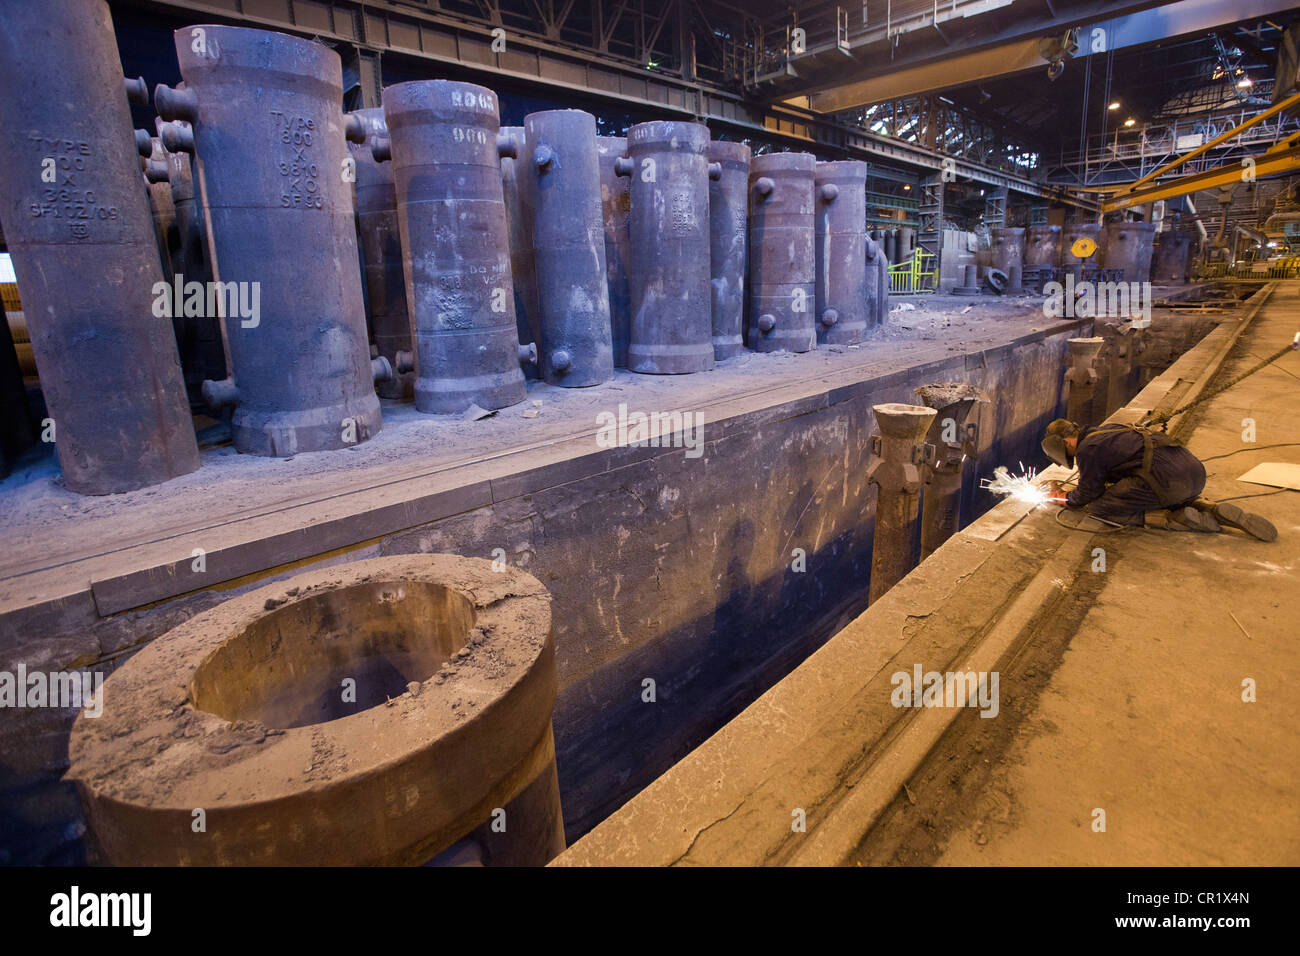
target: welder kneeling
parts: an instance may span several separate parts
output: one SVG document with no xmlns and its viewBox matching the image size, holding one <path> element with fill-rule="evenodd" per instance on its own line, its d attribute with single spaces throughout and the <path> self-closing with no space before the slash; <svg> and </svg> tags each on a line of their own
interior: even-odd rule
<svg viewBox="0 0 1300 956">
<path fill-rule="evenodd" d="M 1205 466 L 1192 453 L 1164 433 L 1124 423 L 1081 428 L 1066 419 L 1057 419 L 1048 426 L 1041 447 L 1051 460 L 1065 467 L 1078 467 L 1078 486 L 1067 493 L 1059 481 L 1050 483 L 1054 498 L 1064 496 L 1065 504 L 1111 524 L 1213 533 L 1220 532 L 1225 526 L 1239 529 L 1262 541 L 1275 541 L 1278 531 L 1268 520 L 1229 503 L 1216 503 L 1200 497 L 1206 482 Z"/>
</svg>

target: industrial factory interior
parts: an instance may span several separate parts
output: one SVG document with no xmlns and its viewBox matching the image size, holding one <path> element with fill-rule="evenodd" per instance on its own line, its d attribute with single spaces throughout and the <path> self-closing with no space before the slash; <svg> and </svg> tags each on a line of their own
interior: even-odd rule
<svg viewBox="0 0 1300 956">
<path fill-rule="evenodd" d="M 768 867 L 873 868 L 880 875 L 981 867 L 993 886 L 1030 866 L 1094 877 L 1146 868 L 1090 902 L 1086 918 L 1108 925 L 1249 928 L 1255 875 L 1300 864 L 1300 418 L 1282 412 L 1300 397 L 1300 9 L 1268 0 L 813 0 L 2 0 L 0 16 L 0 861 L 16 884 L 37 879 L 50 927 L 148 926 L 137 900 L 110 901 L 116 877 L 164 894 L 211 867 L 475 868 L 565 868 Z"/>
</svg>

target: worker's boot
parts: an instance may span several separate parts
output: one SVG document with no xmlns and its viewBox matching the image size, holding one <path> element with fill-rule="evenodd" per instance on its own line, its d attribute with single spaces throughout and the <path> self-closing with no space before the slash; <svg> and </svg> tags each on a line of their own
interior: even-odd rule
<svg viewBox="0 0 1300 956">
<path fill-rule="evenodd" d="M 1211 513 L 1190 506 L 1167 509 L 1162 512 L 1152 513 L 1147 516 L 1149 525 L 1175 531 L 1191 531 L 1203 533 L 1217 533 L 1221 531 L 1219 523 Z"/>
<path fill-rule="evenodd" d="M 1270 542 L 1275 541 L 1278 535 L 1275 526 L 1264 517 L 1246 511 L 1231 503 L 1219 503 L 1197 498 L 1190 510 L 1196 510 L 1202 514 L 1212 515 L 1220 524 L 1239 529 L 1261 541 Z"/>
</svg>

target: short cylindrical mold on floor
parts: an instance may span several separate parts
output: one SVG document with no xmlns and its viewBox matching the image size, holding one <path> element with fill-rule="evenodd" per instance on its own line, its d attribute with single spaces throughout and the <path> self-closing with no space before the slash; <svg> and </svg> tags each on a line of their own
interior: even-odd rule
<svg viewBox="0 0 1300 956">
<path fill-rule="evenodd" d="M 936 413 L 935 409 L 898 403 L 890 403 L 872 406 L 880 433 L 872 437 L 872 461 L 867 471 L 867 480 L 877 486 L 869 602 L 873 602 L 891 588 L 912 569 L 921 490 L 926 470 L 933 459 L 933 448 L 924 441 Z"/>
<path fill-rule="evenodd" d="M 860 344 L 866 332 L 868 302 L 865 215 L 866 163 L 859 161 L 817 162 L 815 174 L 815 245 L 817 338 L 818 344 Z"/>
<path fill-rule="evenodd" d="M 757 156 L 751 161 L 749 199 L 750 223 L 750 266 L 749 344 L 754 350 L 804 352 L 816 347 L 814 180 L 816 157 L 806 153 L 773 153 Z"/>
<path fill-rule="evenodd" d="M 381 421 L 366 331 L 351 182 L 346 179 L 348 124 L 342 112 L 342 69 L 339 55 L 321 43 L 280 33 L 211 24 L 182 27 L 173 35 L 185 89 L 157 88 L 155 99 L 163 119 L 191 122 L 196 168 L 213 246 L 213 299 L 221 298 L 233 385 L 224 392 L 236 403 L 231 421 L 234 446 L 243 453 L 278 457 L 357 446 L 381 430 Z M 164 127 L 164 143 L 184 149 L 189 130 Z"/>
<path fill-rule="evenodd" d="M 627 367 L 632 371 L 651 374 L 678 374 L 709 370 L 715 363 L 712 339 L 710 255 L 708 128 L 699 124 L 653 120 L 628 129 L 628 158 L 617 170 L 630 178 L 631 209 L 629 223 L 634 266 L 631 273 L 631 318 Z"/>
<path fill-rule="evenodd" d="M 515 139 L 500 134 L 496 94 L 484 87 L 462 82 L 433 80 L 403 83 L 385 88 L 383 98 L 395 176 L 406 280 L 416 344 L 415 405 L 420 411 L 437 414 L 462 413 L 473 404 L 491 411 L 523 402 L 526 392 L 520 362 L 505 206 L 498 155 L 514 153 Z"/>
<path fill-rule="evenodd" d="M 162 272 L 109 9 L 101 0 L 23 0 L 5 5 L 5 26 L 0 38 L 0 125 L 0 217 L 13 263 L 49 416 L 44 437 L 54 441 L 67 489 L 84 494 L 111 494 L 151 486 L 198 469 L 199 457 L 170 317 L 175 301 Z"/>
<path fill-rule="evenodd" d="M 594 116 L 579 110 L 556 110 L 529 114 L 525 119 L 528 159 L 535 175 L 534 244 L 541 313 L 540 361 L 543 378 L 551 384 L 569 387 L 594 386 L 612 378 L 614 367 L 599 165 Z"/>
<path fill-rule="evenodd" d="M 104 684 L 102 714 L 79 717 L 71 732 L 69 777 L 76 783 L 91 839 L 106 863 L 117 865 L 418 865 L 470 836 L 481 860 L 526 865 L 541 865 L 564 848 L 551 721 L 557 689 L 549 595 L 535 578 L 514 568 L 496 572 L 488 560 L 447 555 L 381 557 L 308 572 L 224 602 L 159 637 L 116 670 Z"/>
</svg>

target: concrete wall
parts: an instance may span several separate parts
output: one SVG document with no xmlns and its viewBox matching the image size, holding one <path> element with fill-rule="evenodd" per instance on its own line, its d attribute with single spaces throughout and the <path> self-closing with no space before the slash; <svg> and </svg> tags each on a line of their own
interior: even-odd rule
<svg viewBox="0 0 1300 956">
<path fill-rule="evenodd" d="M 975 480 L 1000 463 L 1040 463 L 1037 443 L 1044 424 L 1063 410 L 1062 376 L 1068 339 L 1088 323 L 1067 323 L 1000 347 L 823 390 L 792 401 L 742 411 L 705 423 L 705 454 L 692 460 L 680 449 L 601 449 L 519 475 L 518 493 L 490 505 L 403 531 L 305 565 L 314 566 L 381 554 L 450 551 L 487 556 L 497 547 L 543 582 L 553 594 L 560 695 L 554 722 L 566 829 L 571 840 L 588 830 L 743 709 L 864 608 L 871 553 L 873 491 L 862 484 L 873 430 L 872 403 L 914 400 L 913 387 L 939 381 L 965 381 L 986 389 L 992 401 L 981 409 L 982 451 L 970 468 L 966 498 L 968 520 L 993 504 Z M 0 862 L 76 862 L 84 852 L 79 810 L 72 789 L 61 781 L 72 714 L 48 709 L 0 712 Z M 30 634 L 30 643 L 13 651 L 33 669 L 109 668 L 180 621 L 228 596 L 204 591 L 67 634 Z M 646 679 L 655 681 L 655 703 L 643 702 Z M 795 549 L 806 553 L 806 570 L 793 570 Z"/>
</svg>

